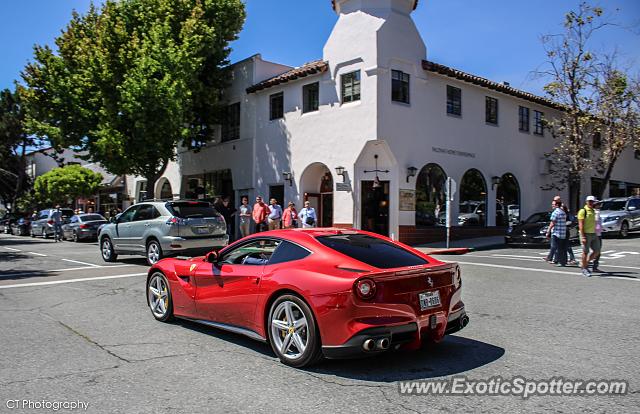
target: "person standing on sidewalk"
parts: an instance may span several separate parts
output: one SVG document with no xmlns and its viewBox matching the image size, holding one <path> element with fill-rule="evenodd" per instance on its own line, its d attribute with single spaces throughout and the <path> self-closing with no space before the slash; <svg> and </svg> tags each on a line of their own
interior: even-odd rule
<svg viewBox="0 0 640 414">
<path fill-rule="evenodd" d="M 268 228 L 267 222 L 267 218 L 270 212 L 269 208 L 263 201 L 262 196 L 256 196 L 256 202 L 253 207 L 252 214 L 253 219 L 255 224 L 255 233 L 266 231 Z"/>
<path fill-rule="evenodd" d="M 280 228 L 280 224 L 282 219 L 282 207 L 278 204 L 276 198 L 271 198 L 269 208 L 268 222 L 268 226 L 269 230 L 275 230 Z"/>
<path fill-rule="evenodd" d="M 248 204 L 248 196 L 242 196 L 241 201 L 241 205 L 239 209 L 239 228 L 241 237 L 244 238 L 250 234 L 250 226 L 252 214 L 251 208 Z"/>
<path fill-rule="evenodd" d="M 300 211 L 299 215 L 303 228 L 308 228 L 316 226 L 317 219 L 316 212 L 314 208 L 310 206 L 310 202 L 305 200 L 304 204 L 304 208 Z"/>
<path fill-rule="evenodd" d="M 295 208 L 295 204 L 293 202 L 289 202 L 287 207 L 284 211 L 282 220 L 284 229 L 294 228 L 297 227 L 298 214 Z"/>
<path fill-rule="evenodd" d="M 596 218 L 594 206 L 596 200 L 594 196 L 588 196 L 586 199 L 586 204 L 578 213 L 579 231 L 581 243 L 583 249 L 581 266 L 583 276 L 590 277 L 591 273 L 588 268 L 589 262 L 599 257 L 600 251 L 600 241 L 596 233 Z"/>
<path fill-rule="evenodd" d="M 600 209 L 601 205 L 599 200 L 594 205 L 595 210 L 596 222 L 596 226 L 595 230 L 596 234 L 600 242 L 600 251 L 602 251 L 602 220 L 600 214 Z M 592 272 L 603 273 L 599 268 L 599 262 L 600 254 L 593 261 Z"/>
<path fill-rule="evenodd" d="M 560 201 L 554 201 L 553 205 L 555 208 L 551 215 L 550 224 L 547 233 L 547 237 L 552 237 L 552 242 L 556 247 L 556 255 L 558 259 L 557 266 L 565 267 L 567 263 L 567 243 L 568 239 L 567 237 L 566 214 L 562 208 L 562 205 Z"/>
</svg>

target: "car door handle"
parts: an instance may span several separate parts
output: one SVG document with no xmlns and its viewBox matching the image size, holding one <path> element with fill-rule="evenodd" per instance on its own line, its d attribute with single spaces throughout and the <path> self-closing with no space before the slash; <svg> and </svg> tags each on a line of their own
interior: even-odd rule
<svg viewBox="0 0 640 414">
<path fill-rule="evenodd" d="M 145 227 L 147 227 L 151 225 L 149 223 L 145 223 Z"/>
</svg>

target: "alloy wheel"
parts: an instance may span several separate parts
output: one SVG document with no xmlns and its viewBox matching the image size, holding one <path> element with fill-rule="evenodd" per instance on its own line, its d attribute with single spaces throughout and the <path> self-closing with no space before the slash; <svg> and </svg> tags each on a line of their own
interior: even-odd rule
<svg viewBox="0 0 640 414">
<path fill-rule="evenodd" d="M 149 264 L 153 264 L 157 263 L 160 259 L 161 254 L 160 247 L 157 242 L 153 241 L 148 244 L 147 251 L 147 257 Z"/>
<path fill-rule="evenodd" d="M 149 306 L 154 316 L 159 319 L 165 318 L 169 309 L 169 293 L 166 281 L 162 275 L 155 273 L 149 281 L 148 290 L 148 300 Z"/>
<path fill-rule="evenodd" d="M 106 238 L 105 238 L 102 243 L 102 253 L 103 259 L 109 261 L 107 260 L 111 259 L 112 253 L 112 249 L 110 239 Z"/>
<path fill-rule="evenodd" d="M 621 224 L 620 235 L 622 238 L 626 238 L 628 235 L 629 226 L 628 226 L 627 222 L 624 222 Z"/>
<path fill-rule="evenodd" d="M 291 301 L 284 301 L 277 306 L 273 313 L 271 323 L 271 335 L 275 345 L 283 356 L 288 359 L 297 359 L 302 355 L 307 347 L 309 338 L 308 323 L 306 318 L 303 312 L 298 305 Z"/>
</svg>

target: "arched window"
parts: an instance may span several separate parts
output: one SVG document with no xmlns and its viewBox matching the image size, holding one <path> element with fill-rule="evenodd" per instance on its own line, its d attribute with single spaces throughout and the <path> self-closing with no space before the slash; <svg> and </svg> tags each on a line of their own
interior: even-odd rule
<svg viewBox="0 0 640 414">
<path fill-rule="evenodd" d="M 446 175 L 443 169 L 437 164 L 430 163 L 423 167 L 418 175 L 416 183 L 416 226 L 420 227 L 431 226 L 438 224 L 444 224 L 446 211 L 445 194 L 445 187 Z"/>
<path fill-rule="evenodd" d="M 486 226 L 486 210 L 487 188 L 485 180 L 481 172 L 476 169 L 470 169 L 464 174 L 460 184 L 460 200 L 458 221 L 458 225 L 463 226 Z"/>
<path fill-rule="evenodd" d="M 505 173 L 501 178 L 500 183 L 497 188 L 496 197 L 496 226 L 502 226 L 517 223 L 520 221 L 520 190 L 518 181 L 512 173 Z"/>
<path fill-rule="evenodd" d="M 172 199 L 173 197 L 172 189 L 170 184 L 168 180 L 167 181 L 166 179 L 161 188 L 160 195 L 160 199 Z"/>
</svg>

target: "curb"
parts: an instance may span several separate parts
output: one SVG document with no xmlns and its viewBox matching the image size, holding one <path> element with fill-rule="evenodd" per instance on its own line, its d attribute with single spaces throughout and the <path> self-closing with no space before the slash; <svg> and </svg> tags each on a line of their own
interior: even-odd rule
<svg viewBox="0 0 640 414">
<path fill-rule="evenodd" d="M 435 249 L 426 253 L 429 255 L 461 255 L 475 251 L 491 250 L 492 249 L 504 247 L 506 245 L 503 243 L 498 243 L 500 244 L 495 244 L 476 247 L 453 248 L 445 249 L 447 248 L 439 249 Z"/>
</svg>

